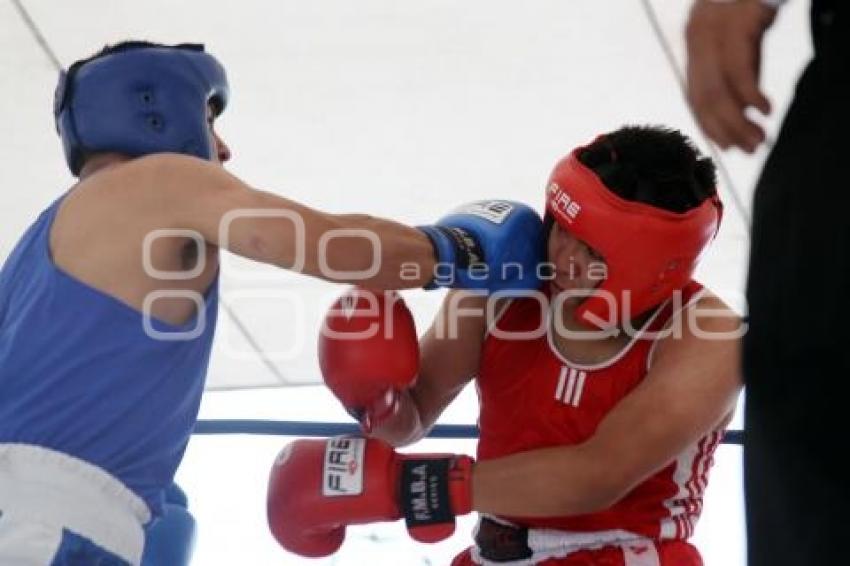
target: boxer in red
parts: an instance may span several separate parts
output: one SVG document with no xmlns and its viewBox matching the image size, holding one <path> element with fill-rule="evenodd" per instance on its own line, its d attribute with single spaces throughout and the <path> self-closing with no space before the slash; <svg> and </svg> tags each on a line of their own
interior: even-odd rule
<svg viewBox="0 0 850 566">
<path fill-rule="evenodd" d="M 320 359 L 327 384 L 364 426 L 367 438 L 297 441 L 282 452 L 272 472 L 268 513 L 273 533 L 286 548 L 311 557 L 333 553 L 342 542 L 345 525 L 405 518 L 414 539 L 436 541 L 452 533 L 454 515 L 478 511 L 475 545 L 454 559 L 454 566 L 473 564 L 651 566 L 701 566 L 700 553 L 687 542 L 699 517 L 714 452 L 733 413 L 741 385 L 737 362 L 742 321 L 715 295 L 692 279 L 695 266 L 719 227 L 722 208 L 716 193 L 714 167 L 679 132 L 657 127 L 625 127 L 576 150 L 556 166 L 546 189 L 546 252 L 552 268 L 539 292 L 520 298 L 452 290 L 431 328 L 417 345 L 409 314 L 396 294 L 374 297 L 363 291 L 352 292 L 332 309 L 320 342 Z M 476 461 L 467 456 L 396 454 L 392 448 L 421 439 L 464 386 L 474 379 L 480 398 L 480 437 Z"/>
</svg>

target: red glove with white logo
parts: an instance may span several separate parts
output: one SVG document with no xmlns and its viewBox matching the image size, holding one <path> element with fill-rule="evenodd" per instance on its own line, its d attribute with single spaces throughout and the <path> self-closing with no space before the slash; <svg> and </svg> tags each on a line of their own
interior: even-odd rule
<svg viewBox="0 0 850 566">
<path fill-rule="evenodd" d="M 398 393 L 414 384 L 418 372 L 419 362 L 418 340 L 413 318 L 400 295 L 394 291 L 378 292 L 353 288 L 340 297 L 328 311 L 319 337 L 318 354 L 321 371 L 326 384 L 342 403 L 348 412 L 358 420 L 365 431 L 369 432 L 398 411 Z"/>
<path fill-rule="evenodd" d="M 400 455 L 380 440 L 359 438 L 338 437 L 325 440 L 296 440 L 284 448 L 278 456 L 271 471 L 267 499 L 267 517 L 272 534 L 285 549 L 306 557 L 323 557 L 334 553 L 343 543 L 346 525 L 396 520 L 404 516 L 411 537 L 421 542 L 436 542 L 452 535 L 455 527 L 454 516 L 471 512 L 471 474 L 474 461 L 471 457 L 446 454 Z"/>
</svg>

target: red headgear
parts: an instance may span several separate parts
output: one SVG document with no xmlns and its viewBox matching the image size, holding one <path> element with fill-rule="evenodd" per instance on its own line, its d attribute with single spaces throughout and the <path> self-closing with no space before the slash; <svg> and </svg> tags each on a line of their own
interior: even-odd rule
<svg viewBox="0 0 850 566">
<path fill-rule="evenodd" d="M 577 319 L 596 327 L 607 328 L 639 315 L 670 297 L 687 284 L 704 249 L 717 233 L 722 215 L 722 204 L 716 195 L 706 200 L 699 206 L 682 213 L 673 212 L 643 203 L 623 199 L 606 187 L 595 173 L 580 162 L 578 156 L 585 148 L 579 147 L 557 164 L 547 185 L 546 210 L 560 226 L 601 254 L 607 266 L 607 277 L 590 297 L 582 301 L 576 312 Z"/>
</svg>

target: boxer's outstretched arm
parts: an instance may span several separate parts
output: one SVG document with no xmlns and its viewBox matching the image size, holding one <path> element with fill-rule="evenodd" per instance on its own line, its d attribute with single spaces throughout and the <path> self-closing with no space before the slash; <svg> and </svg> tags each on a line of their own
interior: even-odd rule
<svg viewBox="0 0 850 566">
<path fill-rule="evenodd" d="M 148 206 L 151 213 L 161 217 L 163 227 L 198 231 L 207 242 L 248 258 L 332 281 L 354 283 L 375 288 L 413 288 L 422 286 L 432 279 L 435 260 L 433 248 L 428 238 L 418 230 L 395 222 L 359 214 L 340 215 L 325 213 L 270 193 L 254 189 L 219 166 L 203 160 L 176 154 L 158 154 L 138 159 L 126 166 L 132 183 L 139 185 L 142 206 Z M 359 236 L 346 235 L 341 231 L 356 231 Z M 328 238 L 336 230 L 336 235 L 322 244 L 322 237 Z M 356 271 L 362 272 L 360 276 L 344 275 Z"/>
<path fill-rule="evenodd" d="M 606 509 L 621 499 L 637 485 L 675 460 L 679 454 L 706 434 L 721 427 L 734 408 L 742 385 L 739 369 L 739 338 L 713 339 L 704 337 L 710 333 L 716 338 L 733 335 L 740 330 L 740 320 L 729 310 L 726 315 L 700 319 L 697 333 L 688 323 L 683 324 L 683 337 L 665 337 L 658 346 L 649 374 L 634 391 L 624 398 L 604 419 L 593 436 L 581 445 L 540 449 L 476 463 L 473 476 L 473 504 L 476 511 L 511 516 L 560 516 L 590 513 Z M 718 298 L 709 295 L 699 300 L 696 306 L 702 310 L 727 308 Z"/>
<path fill-rule="evenodd" d="M 481 348 L 485 337 L 486 325 L 485 315 L 486 297 L 473 291 L 453 290 L 447 294 L 430 328 L 420 341 L 420 370 L 415 386 L 400 393 L 398 413 L 371 432 L 370 436 L 381 439 L 395 446 L 402 446 L 416 442 L 427 434 L 443 411 L 478 373 Z"/>
</svg>

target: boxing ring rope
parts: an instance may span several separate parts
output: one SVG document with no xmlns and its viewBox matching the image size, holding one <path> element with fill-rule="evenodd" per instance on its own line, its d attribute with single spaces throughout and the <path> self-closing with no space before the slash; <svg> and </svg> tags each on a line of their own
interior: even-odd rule
<svg viewBox="0 0 850 566">
<path fill-rule="evenodd" d="M 196 424 L 193 434 L 202 435 L 240 434 L 309 437 L 323 437 L 360 434 L 360 427 L 354 423 L 303 421 L 280 421 L 239 419 L 215 420 L 199 420 Z M 426 438 L 453 439 L 473 439 L 478 437 L 478 428 L 474 425 L 465 425 L 446 424 L 433 426 Z M 743 445 L 744 437 L 744 430 L 727 430 L 721 443 L 736 445 Z"/>
</svg>

